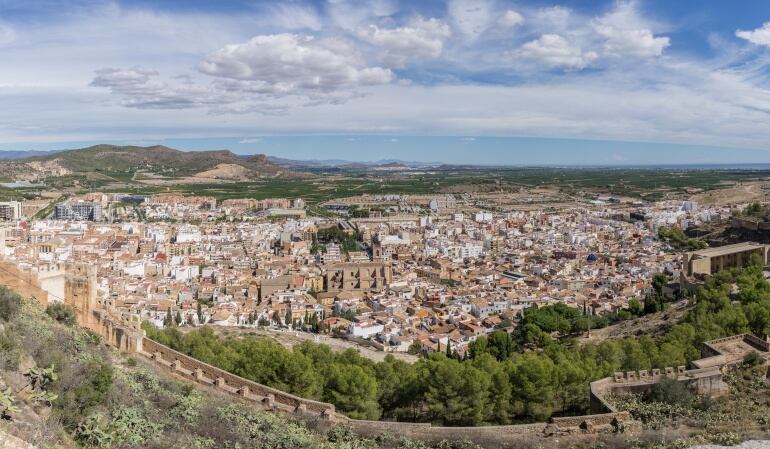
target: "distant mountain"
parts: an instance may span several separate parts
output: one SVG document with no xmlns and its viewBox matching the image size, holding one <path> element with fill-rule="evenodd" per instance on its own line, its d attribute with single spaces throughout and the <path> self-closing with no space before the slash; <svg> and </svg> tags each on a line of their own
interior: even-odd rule
<svg viewBox="0 0 770 449">
<path fill-rule="evenodd" d="M 159 145 L 146 147 L 134 146 L 119 146 L 102 144 L 80 149 L 67 150 L 23 159 L 19 162 L 55 162 L 67 170 L 77 173 L 97 171 L 125 171 L 143 169 L 154 171 L 171 171 L 177 175 L 191 175 L 213 169 L 224 164 L 231 166 L 240 166 L 249 171 L 259 175 L 274 175 L 284 170 L 269 161 L 265 155 L 255 155 L 244 157 L 235 154 L 228 150 L 202 151 L 182 151 Z"/>
<path fill-rule="evenodd" d="M 319 160 L 295 160 L 271 156 L 267 156 L 268 160 L 272 163 L 279 166 L 287 168 L 295 168 L 299 167 L 304 168 L 311 168 L 316 167 L 320 168 L 325 167 L 337 167 L 352 163 L 350 161 L 333 159 Z"/>
<path fill-rule="evenodd" d="M 0 151 L 0 160 L 13 160 L 24 159 L 37 156 L 46 156 L 58 152 L 59 150 L 44 151 L 32 150 L 10 150 L 8 151 Z"/>
<path fill-rule="evenodd" d="M 397 159 L 385 159 L 377 161 L 355 161 L 334 159 L 314 160 L 294 160 L 272 156 L 268 156 L 268 160 L 276 165 L 287 168 L 295 169 L 308 168 L 328 168 L 351 169 L 377 169 L 386 170 L 390 168 L 395 169 L 425 168 L 441 166 L 441 162 L 406 161 Z"/>
</svg>

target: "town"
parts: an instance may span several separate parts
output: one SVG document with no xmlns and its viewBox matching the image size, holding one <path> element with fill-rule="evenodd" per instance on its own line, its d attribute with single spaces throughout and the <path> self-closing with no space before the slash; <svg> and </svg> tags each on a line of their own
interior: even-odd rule
<svg viewBox="0 0 770 449">
<path fill-rule="evenodd" d="M 730 217 L 730 206 L 701 206 L 691 201 L 672 200 L 646 204 L 607 197 L 577 203 L 530 203 L 523 207 L 481 209 L 459 195 L 366 195 L 327 202 L 325 216 L 308 216 L 302 199 L 235 199 L 219 201 L 212 197 L 163 194 L 148 196 L 100 193 L 78 195 L 51 207 L 44 218 L 28 219 L 43 207 L 40 201 L 0 203 L 0 253 L 4 261 L 35 278 L 51 302 L 64 301 L 67 266 L 83 263 L 92 269 L 95 301 L 136 315 L 158 327 L 206 325 L 283 332 L 325 334 L 386 353 L 448 352 L 463 358 L 474 339 L 498 330 L 513 331 L 528 308 L 562 304 L 595 318 L 587 322 L 600 327 L 627 318 L 642 306 L 652 290 L 653 276 L 666 275 L 671 293 L 677 293 L 684 260 L 663 233 Z M 590 335 L 592 324 L 582 331 Z"/>
</svg>

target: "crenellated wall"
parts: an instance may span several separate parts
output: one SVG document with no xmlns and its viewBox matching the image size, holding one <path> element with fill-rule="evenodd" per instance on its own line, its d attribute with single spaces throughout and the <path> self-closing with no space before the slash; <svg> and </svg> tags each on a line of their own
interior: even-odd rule
<svg viewBox="0 0 770 449">
<path fill-rule="evenodd" d="M 145 337 L 139 353 L 176 376 L 185 380 L 216 389 L 225 393 L 251 402 L 265 410 L 278 411 L 326 421 L 332 424 L 342 423 L 351 427 L 361 434 L 370 436 L 389 433 L 426 441 L 436 441 L 458 439 L 468 439 L 485 444 L 502 444 L 521 440 L 522 436 L 543 437 L 554 434 L 611 432 L 620 428 L 629 429 L 635 424 L 628 412 L 614 412 L 602 414 L 552 419 L 549 423 L 541 423 L 501 426 L 455 427 L 434 426 L 428 423 L 354 420 L 336 412 L 334 405 L 306 399 L 242 378 L 169 348 Z"/>
<path fill-rule="evenodd" d="M 26 269 L 22 269 L 15 264 L 7 261 L 0 261 L 0 284 L 14 291 L 27 298 L 34 298 L 44 306 L 48 304 L 49 293 L 41 287 L 34 267 L 29 267 Z"/>
<path fill-rule="evenodd" d="M 664 379 L 674 379 L 687 385 L 698 395 L 718 396 L 728 392 L 728 387 L 722 380 L 721 366 L 713 366 L 705 368 L 687 370 L 684 365 L 675 368 L 671 367 L 660 369 L 621 372 L 617 372 L 611 377 L 598 380 L 591 383 L 591 409 L 595 412 L 616 411 L 606 400 L 606 396 L 610 394 L 623 394 L 628 393 L 639 394 L 648 392 L 657 383 Z"/>
<path fill-rule="evenodd" d="M 280 411 L 308 416 L 317 417 L 334 422 L 348 419 L 336 413 L 334 405 L 306 399 L 245 379 L 176 351 L 145 337 L 138 353 L 146 357 L 180 377 L 199 384 L 214 387 L 226 393 L 260 404 L 263 409 Z"/>
</svg>

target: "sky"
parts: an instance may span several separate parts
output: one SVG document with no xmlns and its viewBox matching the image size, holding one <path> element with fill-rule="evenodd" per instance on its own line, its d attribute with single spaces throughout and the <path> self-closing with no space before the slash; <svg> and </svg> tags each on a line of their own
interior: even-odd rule
<svg viewBox="0 0 770 449">
<path fill-rule="evenodd" d="M 228 148 L 242 154 L 261 153 L 294 159 L 407 160 L 516 165 L 543 164 L 770 163 L 770 3 L 753 0 L 445 0 L 288 0 L 282 1 L 130 0 L 0 0 L 0 150 L 76 148 L 96 143 L 167 145 L 187 150 Z"/>
</svg>

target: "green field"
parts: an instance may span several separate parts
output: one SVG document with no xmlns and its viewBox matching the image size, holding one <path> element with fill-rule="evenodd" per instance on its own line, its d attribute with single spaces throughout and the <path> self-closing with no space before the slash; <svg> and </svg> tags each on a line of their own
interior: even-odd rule
<svg viewBox="0 0 770 449">
<path fill-rule="evenodd" d="M 291 177 L 258 178 L 248 182 L 170 185 L 156 186 L 138 183 L 134 178 L 135 171 L 99 171 L 46 179 L 44 183 L 52 189 L 68 190 L 74 193 L 95 191 L 143 194 L 174 193 L 212 196 L 219 199 L 246 198 L 264 199 L 277 197 L 302 198 L 313 204 L 337 198 L 366 194 L 425 194 L 461 191 L 515 191 L 523 187 L 546 187 L 559 189 L 563 194 L 584 195 L 600 194 L 633 197 L 651 201 L 658 200 L 665 196 L 712 190 L 745 182 L 770 179 L 770 170 L 706 169 L 534 168 L 454 168 L 447 170 L 437 170 L 421 172 L 377 172 L 357 170 L 337 171 L 332 174 L 307 174 Z M 16 191 L 17 197 L 26 192 Z"/>
</svg>

